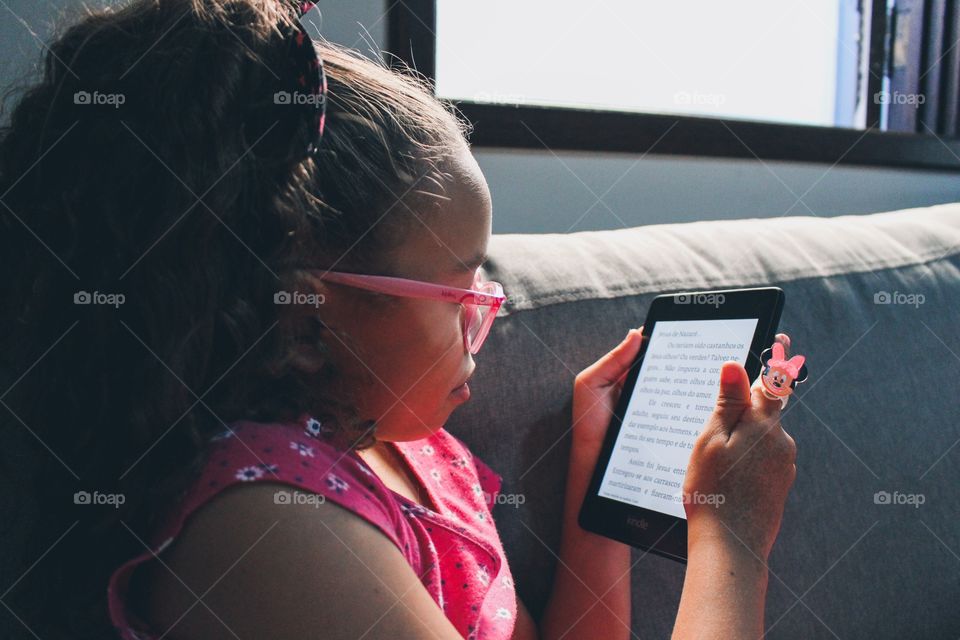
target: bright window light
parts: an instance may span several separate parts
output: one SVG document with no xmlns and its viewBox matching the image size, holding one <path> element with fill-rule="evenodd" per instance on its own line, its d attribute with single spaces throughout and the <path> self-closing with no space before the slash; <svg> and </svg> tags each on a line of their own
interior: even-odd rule
<svg viewBox="0 0 960 640">
<path fill-rule="evenodd" d="M 802 0 L 798 1 L 736 0 L 732 2 L 617 0 L 574 2 L 567 0 L 489 0 L 483 3 L 437 0 L 436 94 L 445 98 L 509 104 L 525 104 L 651 112 L 831 126 L 851 126 L 859 43 L 856 4 L 839 0 Z"/>
</svg>

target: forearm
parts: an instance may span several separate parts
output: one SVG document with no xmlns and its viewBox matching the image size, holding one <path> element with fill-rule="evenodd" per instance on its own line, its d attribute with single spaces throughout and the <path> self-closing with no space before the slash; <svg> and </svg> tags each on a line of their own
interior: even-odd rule
<svg viewBox="0 0 960 640">
<path fill-rule="evenodd" d="M 552 590 L 540 627 L 540 637 L 544 640 L 562 637 L 568 640 L 604 638 L 613 640 L 630 637 L 630 548 L 626 545 L 583 530 L 578 526 L 577 517 L 596 459 L 592 452 L 581 452 L 582 448 L 574 446 L 572 450 L 566 488 L 559 560 Z"/>
<path fill-rule="evenodd" d="M 765 596 L 768 582 L 768 570 L 764 562 L 744 548 L 738 548 L 735 543 L 709 541 L 699 544 L 691 544 L 681 600 L 672 639 L 681 640 L 688 638 L 725 639 L 742 639 L 763 638 Z"/>
</svg>

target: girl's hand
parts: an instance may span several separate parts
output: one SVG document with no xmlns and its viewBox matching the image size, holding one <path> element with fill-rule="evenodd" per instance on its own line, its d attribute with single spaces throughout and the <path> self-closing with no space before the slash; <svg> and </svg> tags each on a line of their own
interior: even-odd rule
<svg viewBox="0 0 960 640">
<path fill-rule="evenodd" d="M 688 525 L 688 549 L 703 541 L 720 542 L 737 551 L 748 551 L 765 562 L 779 530 L 785 501 L 796 474 L 796 444 L 780 425 L 781 401 L 767 399 L 759 389 L 752 390 L 744 367 L 738 363 L 726 362 L 721 369 L 720 389 L 716 406 L 694 445 L 683 487 Z M 783 344 L 788 356 L 790 341 L 786 334 L 778 334 L 776 339 Z"/>
<path fill-rule="evenodd" d="M 598 455 L 629 368 L 639 352 L 642 341 L 642 326 L 637 329 L 631 329 L 623 341 L 611 351 L 576 376 L 573 397 L 573 443 L 574 453 L 581 454 L 594 462 Z"/>
</svg>

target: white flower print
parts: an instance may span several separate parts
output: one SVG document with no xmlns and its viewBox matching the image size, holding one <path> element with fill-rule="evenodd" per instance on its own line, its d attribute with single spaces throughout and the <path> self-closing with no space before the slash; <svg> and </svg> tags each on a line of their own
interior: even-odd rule
<svg viewBox="0 0 960 640">
<path fill-rule="evenodd" d="M 435 452 L 434 448 L 430 445 L 424 445 L 420 450 L 422 454 L 427 455 L 433 455 Z"/>
<path fill-rule="evenodd" d="M 466 468 L 468 460 L 464 457 L 460 457 L 452 461 L 452 466 L 459 468 Z"/>
<path fill-rule="evenodd" d="M 301 456 L 308 457 L 314 457 L 313 448 L 300 442 L 292 441 L 290 443 L 290 448 L 299 452 Z"/>
<path fill-rule="evenodd" d="M 513 588 L 514 584 L 512 579 L 509 577 L 503 577 L 501 580 L 501 585 L 505 588 Z"/>
<path fill-rule="evenodd" d="M 349 488 L 348 484 L 342 479 L 332 473 L 328 473 L 326 479 L 327 484 L 330 488 L 335 490 L 337 493 L 341 493 Z"/>
<path fill-rule="evenodd" d="M 475 495 L 479 497 L 482 496 L 483 492 L 481 485 L 477 484 L 473 484 L 472 489 Z"/>
<path fill-rule="evenodd" d="M 477 511 L 479 512 L 476 512 L 475 516 L 478 520 L 485 521 L 486 519 L 486 514 L 483 512 Z"/>
<path fill-rule="evenodd" d="M 485 565 L 480 565 L 477 571 L 476 576 L 477 578 L 484 587 L 489 586 L 490 580 L 489 572 Z"/>
<path fill-rule="evenodd" d="M 263 477 L 264 472 L 259 466 L 249 466 L 237 470 L 235 476 L 238 480 L 245 481 L 253 481 Z"/>
<path fill-rule="evenodd" d="M 432 477 L 438 482 L 442 481 L 441 480 L 441 474 L 439 470 L 437 469 L 432 469 L 430 472 L 431 477 Z"/>
<path fill-rule="evenodd" d="M 217 441 L 226 439 L 234 436 L 235 432 L 231 429 L 227 428 L 229 429 L 217 434 L 210 438 L 211 441 Z"/>
<path fill-rule="evenodd" d="M 410 517 L 421 516 L 427 514 L 427 510 L 423 507 L 419 505 L 409 505 L 401 503 L 400 506 L 402 513 Z"/>
<path fill-rule="evenodd" d="M 321 421 L 311 417 L 306 422 L 306 431 L 308 435 L 315 437 L 319 437 L 324 431 Z"/>
<path fill-rule="evenodd" d="M 362 463 L 358 463 L 357 466 L 360 471 L 367 475 L 371 477 L 375 477 L 374 473 L 365 465 Z"/>
<path fill-rule="evenodd" d="M 503 607 L 499 607 L 496 612 L 496 617 L 502 619 L 511 619 L 511 614 L 509 610 Z"/>
</svg>

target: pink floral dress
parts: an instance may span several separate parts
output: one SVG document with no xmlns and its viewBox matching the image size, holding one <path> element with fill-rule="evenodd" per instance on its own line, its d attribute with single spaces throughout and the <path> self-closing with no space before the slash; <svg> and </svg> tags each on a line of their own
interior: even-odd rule
<svg viewBox="0 0 960 640">
<path fill-rule="evenodd" d="M 323 424 L 309 417 L 296 424 L 268 424 L 240 421 L 211 441 L 206 466 L 182 502 L 176 506 L 150 542 L 151 549 L 121 565 L 112 575 L 107 589 L 111 620 L 123 640 L 152 640 L 158 636 L 128 606 L 126 595 L 133 571 L 175 540 L 188 516 L 224 489 L 239 483 L 264 481 L 277 482 L 323 496 L 375 525 L 397 546 L 439 606 L 462 636 L 469 639 L 502 640 L 512 637 L 517 609 L 513 579 L 490 511 L 503 479 L 470 452 L 464 443 L 443 429 L 420 441 L 390 443 L 409 466 L 436 510 L 422 506 L 388 488 L 356 453 L 335 448 L 327 439 Z"/>
</svg>

